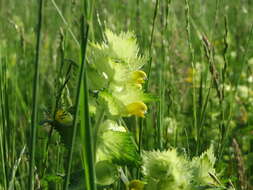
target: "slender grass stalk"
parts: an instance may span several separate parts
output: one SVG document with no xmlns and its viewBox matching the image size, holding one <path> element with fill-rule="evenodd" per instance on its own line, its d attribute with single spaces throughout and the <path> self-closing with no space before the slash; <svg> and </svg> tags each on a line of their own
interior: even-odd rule
<svg viewBox="0 0 253 190">
<path fill-rule="evenodd" d="M 143 120 L 141 117 L 139 120 L 139 135 L 138 139 L 139 139 L 138 149 L 138 153 L 141 154 L 142 146 L 143 138 L 142 140 L 143 136 Z"/>
<path fill-rule="evenodd" d="M 96 159 L 96 153 L 97 141 L 97 137 L 99 133 L 99 130 L 100 126 L 104 119 L 105 114 L 105 110 L 104 109 L 100 111 L 98 118 L 94 126 L 94 136 L 93 134 L 94 142 L 94 156 Z"/>
<path fill-rule="evenodd" d="M 95 0 L 83 0 L 83 12 L 85 16 L 85 18 L 88 23 L 90 32 L 89 32 L 90 34 L 89 35 L 91 40 L 93 41 L 95 36 L 94 35 L 93 21 L 93 15 Z"/>
<path fill-rule="evenodd" d="M 249 30 L 248 36 L 246 44 L 245 53 L 244 51 L 242 63 L 240 68 L 238 76 L 235 81 L 235 88 L 233 94 L 233 98 L 234 96 L 235 98 L 238 87 L 238 86 L 240 83 L 241 77 L 240 77 L 243 71 L 245 66 L 247 63 L 247 59 L 249 51 L 250 45 L 252 39 L 253 33 L 253 24 L 251 24 L 251 26 Z M 236 106 L 234 104 L 233 107 L 229 110 L 226 123 L 224 125 L 224 129 L 221 140 L 220 141 L 220 146 L 218 152 L 218 162 L 220 161 L 223 154 L 224 148 L 226 144 L 225 143 L 226 140 L 228 135 L 229 131 L 230 128 L 228 127 L 231 120 L 232 120 L 232 116 L 235 110 Z M 232 99 L 229 100 L 232 102 Z"/>
<path fill-rule="evenodd" d="M 215 12 L 214 21 L 214 26 L 211 31 L 211 39 L 213 40 L 218 27 L 218 22 L 219 18 L 218 20 L 219 16 L 220 4 L 220 0 L 216 0 Z"/>
<path fill-rule="evenodd" d="M 223 84 L 221 89 L 222 99 L 220 102 L 221 102 L 221 138 L 219 146 L 220 150 L 219 151 L 219 155 L 221 155 L 222 149 L 225 143 L 224 140 L 225 140 L 226 132 L 227 128 L 229 128 L 229 126 L 226 126 L 225 123 L 225 108 L 224 104 L 225 98 L 225 91 L 226 77 L 227 73 L 226 73 L 228 65 L 227 57 L 228 45 L 227 39 L 228 37 L 228 23 L 226 15 L 224 18 L 225 31 L 224 38 L 223 37 L 224 44 L 223 55 L 224 65 L 221 72 L 221 76 L 222 82 Z"/>
<path fill-rule="evenodd" d="M 81 128 L 82 140 L 84 144 L 83 151 L 83 163 L 85 171 L 85 179 L 86 189 L 89 190 L 96 190 L 95 176 L 94 161 L 94 146 L 93 141 L 94 143 L 90 121 L 89 110 L 89 96 L 88 91 L 89 89 L 87 79 L 87 66 L 85 60 L 85 56 L 87 40 L 88 34 L 89 26 L 87 23 L 86 38 L 84 38 L 84 17 L 82 20 L 82 26 L 81 31 L 83 38 L 82 36 L 81 55 L 81 61 L 84 66 L 83 85 L 83 90 L 81 106 Z M 99 119 L 98 124 L 102 121 L 103 117 L 103 110 Z"/>
<path fill-rule="evenodd" d="M 159 6 L 159 0 L 156 0 L 154 12 L 152 23 L 152 28 L 150 36 L 149 50 L 149 54 L 150 58 L 148 64 L 147 80 L 145 88 L 146 91 L 148 88 L 148 87 L 150 76 L 151 69 L 152 63 L 152 49 L 153 43 L 154 33 L 156 20 Z"/>
<path fill-rule="evenodd" d="M 140 19 L 141 18 L 140 15 L 140 0 L 136 0 L 136 31 L 137 39 L 140 39 L 140 27 L 141 29 L 140 24 L 141 24 Z"/>
<path fill-rule="evenodd" d="M 160 150 L 161 148 L 162 150 L 164 145 L 163 139 L 164 119 L 165 96 L 165 73 L 164 73 L 166 66 L 165 68 L 166 63 L 165 42 L 167 32 L 168 20 L 167 22 L 168 17 L 168 13 L 169 9 L 170 1 L 165 1 L 162 7 L 163 9 L 163 15 L 161 21 L 162 22 L 161 25 L 163 26 L 161 42 L 162 46 L 161 47 L 162 61 L 159 67 L 159 77 L 158 75 L 159 83 L 159 94 L 160 100 L 159 98 L 158 113 L 158 124 L 159 134 L 160 140 L 158 141 Z"/>
<path fill-rule="evenodd" d="M 23 149 L 22 149 L 18 159 L 16 161 L 13 167 L 11 178 L 11 181 L 10 179 L 8 190 L 14 190 L 14 187 L 16 175 L 17 170 L 20 164 L 22 158 L 25 152 L 26 148 L 26 146 L 24 146 Z"/>
<path fill-rule="evenodd" d="M 62 85 L 59 81 L 60 76 L 62 75 L 64 63 L 65 63 L 64 55 L 64 35 L 62 31 L 62 29 L 60 35 L 61 33 L 60 39 L 61 39 L 59 48 L 60 56 L 60 65 L 58 70 L 59 70 L 56 76 L 55 80 L 57 81 L 56 85 L 57 87 L 56 98 L 53 113 L 53 117 L 51 118 L 55 118 L 60 105 L 60 101 L 62 96 L 62 94 L 68 83 L 70 79 L 70 74 L 72 67 L 72 63 L 69 64 L 66 74 L 65 78 L 66 78 L 63 84 Z M 44 163 L 43 165 L 47 166 L 48 164 L 48 159 L 49 151 L 48 151 L 51 141 L 54 128 L 52 125 L 48 134 L 47 142 L 46 143 L 45 154 L 43 163 Z M 42 177 L 43 177 L 46 172 L 47 168 L 46 166 L 44 169 L 44 171 Z"/>
<path fill-rule="evenodd" d="M 197 123 L 197 113 L 196 96 L 196 82 L 194 70 L 196 73 L 195 65 L 194 61 L 195 63 L 194 48 L 192 47 L 191 36 L 190 19 L 190 8 L 189 1 L 187 0 L 185 0 L 185 6 L 186 24 L 186 28 L 187 36 L 188 46 L 190 53 L 190 60 L 192 69 L 194 74 L 193 73 L 192 80 L 192 91 L 193 113 L 193 125 L 197 133 L 196 138 L 197 142 L 196 147 L 196 155 L 198 155 L 199 151 L 199 143 L 200 139 L 198 126 Z"/>
<path fill-rule="evenodd" d="M 235 92 L 237 89 L 241 79 L 241 75 L 244 69 L 246 64 L 247 64 L 247 60 L 250 47 L 251 41 L 252 43 L 253 31 L 253 23 L 252 23 L 249 30 L 248 37 L 246 43 L 246 45 L 244 53 L 242 57 L 242 63 L 240 64 L 241 66 L 238 73 L 238 77 L 236 78 L 235 85 L 235 89 L 236 87 Z"/>
<path fill-rule="evenodd" d="M 152 63 L 152 50 L 154 34 L 156 20 L 159 6 L 159 0 L 156 0 L 154 11 L 152 23 L 152 28 L 150 36 L 149 51 L 149 55 L 150 57 L 148 63 L 147 81 L 144 87 L 144 91 L 147 91 L 148 89 L 149 82 L 151 69 Z M 138 151 L 140 155 L 141 153 L 142 144 L 143 138 L 143 131 L 144 119 L 142 118 L 140 118 L 139 123 L 139 138 Z M 141 16 L 140 15 L 139 10 L 139 1 L 137 1 L 137 6 L 138 4 L 137 11 L 137 17 Z M 139 170 L 137 173 L 139 174 Z"/>
<path fill-rule="evenodd" d="M 84 73 L 86 77 L 85 55 L 86 53 L 86 48 L 88 41 L 88 36 L 89 28 L 88 24 L 86 28 L 86 32 L 84 35 L 84 18 L 82 17 L 82 21 L 81 29 L 82 33 L 81 54 L 81 65 L 80 69 L 78 82 L 77 87 L 76 101 L 75 106 L 76 108 L 74 116 L 73 125 L 72 141 L 68 155 L 68 161 L 67 172 L 64 184 L 64 190 L 68 190 L 68 186 L 70 177 L 71 168 L 71 164 L 73 156 L 74 144 L 76 136 L 77 126 L 78 121 L 79 107 L 81 94 L 81 90 L 82 82 L 86 83 L 87 85 L 87 79 L 84 78 Z M 89 178 L 90 176 L 89 180 L 85 180 L 88 181 L 87 188 L 88 189 L 94 189 L 94 187 L 92 188 L 92 182 L 90 181 L 92 178 L 90 174 L 90 172 L 86 172 L 88 167 L 90 170 L 89 166 L 93 166 L 93 164 L 88 164 L 88 166 L 85 164 L 85 175 L 86 179 L 88 175 Z M 89 126 L 90 128 L 89 121 L 89 113 L 86 113 L 87 110 L 88 112 L 88 108 L 85 109 L 85 131 Z M 89 153 L 92 152 L 92 144 L 88 144 L 89 147 L 88 154 L 85 158 L 93 160 L 93 153 Z M 92 139 L 90 130 L 88 136 L 88 137 L 85 136 L 86 141 Z M 82 123 L 83 117 L 81 117 L 81 126 L 83 126 Z M 84 97 L 87 102 L 89 97 L 85 97 Z M 88 102 L 84 105 L 88 107 Z M 95 181 L 93 178 L 93 182 L 95 185 Z M 85 84 L 85 88 L 87 87 Z M 84 94 L 86 95 L 88 96 L 88 94 Z M 81 112 L 82 114 L 82 110 L 81 108 Z M 84 145 L 87 145 L 87 141 L 86 144 Z M 91 143 L 91 141 L 88 142 Z"/>
<path fill-rule="evenodd" d="M 4 92 L 3 88 L 4 78 L 4 72 L 2 66 L 3 68 L 1 53 L 0 55 L 0 98 L 1 112 L 0 135 L 0 149 L 1 165 L 3 176 L 3 184 L 5 189 L 7 189 L 8 182 L 7 175 L 7 162 L 5 148 L 5 140 L 4 136 L 6 135 L 4 134 L 5 128 L 5 123 L 4 106 Z"/>
<path fill-rule="evenodd" d="M 4 149 L 3 145 L 4 147 L 3 143 L 4 145 L 3 140 L 3 133 L 2 126 L 4 125 L 1 125 L 0 132 L 0 148 L 1 162 L 1 166 L 3 178 L 3 185 L 4 189 L 7 189 L 7 182 L 6 167 L 6 160 L 4 158 Z"/>
<path fill-rule="evenodd" d="M 7 73 L 9 69 L 8 70 L 7 58 L 5 58 L 3 63 L 4 73 L 3 91 L 4 103 L 4 115 L 5 121 L 4 133 L 4 144 L 6 164 L 7 164 L 6 171 L 6 175 L 8 176 L 10 175 L 10 171 L 9 167 L 11 166 L 10 152 L 11 144 L 12 139 L 9 134 L 13 134 L 11 132 L 10 119 L 10 115 L 9 98 L 9 94 L 8 89 L 9 89 L 8 85 Z"/>
<path fill-rule="evenodd" d="M 4 180 L 6 181 L 8 188 L 9 165 L 10 167 L 9 150 L 9 134 L 8 123 L 9 125 L 8 119 L 9 121 L 8 114 L 8 110 L 7 104 L 8 106 L 8 101 L 7 94 L 8 96 L 7 89 L 7 67 L 6 58 L 2 60 L 1 71 L 0 73 L 2 77 L 1 78 L 0 84 L 1 94 L 1 102 L 2 120 L 2 138 L 3 150 L 3 154 L 5 178 Z"/>
<path fill-rule="evenodd" d="M 152 27 L 150 37 L 149 48 L 148 53 L 149 51 L 149 56 L 147 72 L 147 82 L 146 82 L 144 87 L 144 91 L 146 91 L 148 90 L 150 77 L 152 62 L 152 52 L 153 42 L 155 26 L 159 5 L 159 0 L 156 0 L 154 11 L 152 23 Z M 139 142 L 139 152 L 141 152 L 140 147 L 141 147 L 143 132 L 143 122 L 144 122 L 142 118 L 140 120 L 140 125 Z M 158 144 L 160 144 L 160 137 L 158 137 Z M 157 131 L 159 134 L 160 129 L 158 127 Z"/>
<path fill-rule="evenodd" d="M 83 0 L 83 9 L 85 17 L 82 17 L 81 24 L 81 33 L 82 37 L 81 38 L 82 42 L 81 47 L 81 62 L 84 67 L 83 83 L 82 90 L 83 88 L 81 100 L 81 129 L 82 139 L 81 139 L 84 144 L 82 151 L 83 158 L 83 162 L 85 173 L 85 186 L 87 190 L 97 190 L 96 184 L 96 180 L 94 162 L 95 155 L 93 134 L 91 127 L 90 121 L 89 110 L 89 90 L 87 78 L 87 71 L 86 54 L 87 40 L 89 32 L 89 27 L 91 31 L 91 39 L 94 39 L 94 32 L 92 18 L 93 18 L 94 2 L 93 0 Z M 98 121 L 97 125 L 97 131 L 99 126 L 102 121 L 104 114 L 102 110 L 101 116 Z M 87 23 L 86 36 L 85 34 L 84 27 L 85 21 L 84 23 L 84 18 L 86 19 Z M 98 137 L 94 137 L 95 139 Z"/>
<path fill-rule="evenodd" d="M 35 157 L 36 139 L 37 119 L 37 110 L 38 100 L 39 80 L 39 66 L 41 40 L 42 21 L 43 7 L 43 0 L 39 0 L 38 3 L 38 23 L 37 30 L 36 49 L 36 53 L 34 69 L 35 69 L 34 79 L 33 88 L 33 105 L 32 109 L 31 128 L 30 148 L 29 173 L 29 190 L 33 190 L 34 188 L 34 177 Z"/>
<path fill-rule="evenodd" d="M 67 29 L 74 40 L 78 47 L 80 47 L 80 45 L 76 37 L 71 29 L 71 28 L 66 20 L 63 15 L 61 11 L 54 0 L 51 0 L 52 3 L 60 17 L 65 25 L 66 25 Z"/>
</svg>

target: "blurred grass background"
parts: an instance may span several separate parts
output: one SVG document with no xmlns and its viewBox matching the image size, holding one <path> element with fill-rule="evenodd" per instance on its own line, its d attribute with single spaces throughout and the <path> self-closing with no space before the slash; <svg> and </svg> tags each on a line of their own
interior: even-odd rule
<svg viewBox="0 0 253 190">
<path fill-rule="evenodd" d="M 192 156 L 198 155 L 212 144 L 215 146 L 218 170 L 224 176 L 231 179 L 238 189 L 243 189 L 244 183 L 253 184 L 253 73 L 253 44 L 252 39 L 253 3 L 249 0 L 218 0 L 212 1 L 198 0 L 194 1 L 152 0 L 95 0 L 92 21 L 90 28 L 89 40 L 101 42 L 104 30 L 108 28 L 117 33 L 130 30 L 136 33 L 141 52 L 149 52 L 151 67 L 150 77 L 148 83 L 148 91 L 159 97 L 160 101 L 150 104 L 148 113 L 143 123 L 142 147 L 146 150 L 151 150 L 155 148 L 163 148 L 176 147 Z M 18 167 L 15 174 L 16 178 L 13 182 L 15 189 L 26 189 L 28 174 L 28 148 L 32 107 L 32 87 L 33 83 L 36 39 L 37 11 L 37 1 L 0 0 L 0 128 L 1 151 L 0 188 L 5 189 L 10 186 L 14 169 Z M 66 69 L 60 67 L 64 59 L 79 63 L 79 54 L 81 2 L 76 0 L 67 1 L 53 0 L 46 0 L 44 4 L 41 49 L 38 113 L 39 121 L 52 115 L 59 86 L 64 80 Z M 59 135 L 54 132 L 48 151 L 46 147 L 49 129 L 38 126 L 36 150 L 36 184 L 42 183 L 45 176 L 63 173 L 63 160 L 66 155 L 63 147 L 59 145 Z M 63 97 L 66 106 L 72 106 L 75 95 L 75 85 L 70 85 Z M 52 177 L 49 189 L 61 189 L 61 178 Z M 79 156 L 73 160 L 73 170 L 77 170 L 80 163 Z M 73 81 L 78 76 L 74 68 L 72 75 Z M 143 69 L 148 73 L 149 63 Z M 126 121 L 132 124 L 134 119 L 130 118 Z M 25 152 L 20 151 L 26 146 Z M 152 37 L 152 27 L 154 31 Z"/>
</svg>

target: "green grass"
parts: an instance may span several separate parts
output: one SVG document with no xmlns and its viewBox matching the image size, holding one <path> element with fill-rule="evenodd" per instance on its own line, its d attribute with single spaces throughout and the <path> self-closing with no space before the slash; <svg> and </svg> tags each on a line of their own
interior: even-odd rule
<svg viewBox="0 0 253 190">
<path fill-rule="evenodd" d="M 107 119 L 115 120 L 118 124 L 126 127 L 131 134 L 139 154 L 151 150 L 165 150 L 174 146 L 180 154 L 187 154 L 189 159 L 200 155 L 213 144 L 217 160 L 215 167 L 222 183 L 232 183 L 236 189 L 245 189 L 246 183 L 249 190 L 253 185 L 253 166 L 252 161 L 253 151 L 253 94 L 252 79 L 253 75 L 252 2 L 236 0 L 196 1 L 148 0 L 66 1 L 55 0 L 47 1 L 14 1 L 1 0 L 0 5 L 0 167 L 0 189 L 13 189 L 17 190 L 30 189 L 78 189 L 85 185 L 87 189 L 125 189 L 125 181 L 120 178 L 105 188 L 95 183 L 96 148 L 99 143 L 99 135 L 103 129 L 99 126 Z M 88 64 L 92 64 L 86 53 L 86 46 L 89 53 L 89 43 L 94 42 L 102 43 L 107 28 L 118 34 L 123 31 L 133 31 L 136 35 L 141 54 L 147 54 L 147 60 L 143 69 L 148 75 L 142 90 L 156 97 L 156 101 L 148 103 L 148 110 L 144 118 L 130 117 L 114 118 L 107 114 L 101 103 L 96 105 L 100 112 L 94 115 L 89 104 L 97 96 L 92 91 L 93 87 L 88 72 Z M 74 107 L 74 114 L 73 136 L 69 134 L 71 149 L 63 145 L 60 133 L 47 124 L 40 125 L 41 121 L 53 120 L 59 108 L 67 109 Z M 128 181 L 135 179 L 145 180 L 140 166 L 121 167 L 123 173 Z M 80 22 L 83 14 L 85 23 Z M 90 33 L 86 33 L 88 25 Z M 236 147 L 233 138 L 238 143 Z"/>
</svg>

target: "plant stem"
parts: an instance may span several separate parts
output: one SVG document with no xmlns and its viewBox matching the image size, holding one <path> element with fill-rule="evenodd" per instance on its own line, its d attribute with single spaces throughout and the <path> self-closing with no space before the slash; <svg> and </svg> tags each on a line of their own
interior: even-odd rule
<svg viewBox="0 0 253 190">
<path fill-rule="evenodd" d="M 87 44 L 89 28 L 87 24 L 86 33 L 84 36 L 83 27 L 84 29 L 83 19 L 82 17 L 82 35 L 81 54 L 81 66 L 80 68 L 78 81 L 77 88 L 76 100 L 75 107 L 76 107 L 74 116 L 73 125 L 72 139 L 70 149 L 68 153 L 68 159 L 67 172 L 66 177 L 64 183 L 64 190 L 68 190 L 69 179 L 70 179 L 71 166 L 73 155 L 74 144 L 76 136 L 77 127 L 79 111 L 79 107 L 81 91 L 81 87 L 84 73 L 85 66 L 84 65 L 85 63 L 83 59 L 85 59 L 86 48 Z"/>
<path fill-rule="evenodd" d="M 81 113 L 85 113 L 81 115 L 81 126 L 82 134 L 84 135 L 82 140 L 84 140 L 83 156 L 83 160 L 85 172 L 85 179 L 86 189 L 89 190 L 96 190 L 95 176 L 94 159 L 94 148 L 92 131 L 90 123 L 89 108 L 89 96 L 88 92 L 87 71 L 87 66 L 85 60 L 86 55 L 85 57 L 86 48 L 88 33 L 89 26 L 87 23 L 86 39 L 82 38 L 81 51 L 81 61 L 84 66 L 83 85 L 83 95 L 82 100 L 81 107 L 84 108 Z M 82 36 L 84 36 L 84 27 L 82 27 L 81 30 Z M 82 24 L 80 25 L 84 26 L 84 18 L 82 20 Z M 102 116 L 103 118 L 103 113 Z"/>
<path fill-rule="evenodd" d="M 34 176 L 35 154 L 36 138 L 37 118 L 37 110 L 38 100 L 39 80 L 39 64 L 41 40 L 42 19 L 43 7 L 43 0 L 39 0 L 38 3 L 39 7 L 38 12 L 38 22 L 37 31 L 36 48 L 36 52 L 35 63 L 34 68 L 35 66 L 35 71 L 33 87 L 33 105 L 32 109 L 31 128 L 31 135 L 32 135 L 30 140 L 30 156 L 29 167 L 30 165 L 29 172 L 29 190 L 33 190 L 34 188 Z"/>
<path fill-rule="evenodd" d="M 195 64 L 194 48 L 192 47 L 191 36 L 190 19 L 190 8 L 189 1 L 187 0 L 185 0 L 185 6 L 186 24 L 186 28 L 188 45 L 190 53 L 190 58 L 193 75 L 192 76 L 192 91 L 193 113 L 193 126 L 195 129 L 197 134 L 196 137 L 197 144 L 196 147 L 196 155 L 198 155 L 199 151 L 199 140 L 200 142 L 199 129 L 197 123 L 197 114 L 196 97 L 196 82 L 195 77 L 196 73 Z"/>
</svg>

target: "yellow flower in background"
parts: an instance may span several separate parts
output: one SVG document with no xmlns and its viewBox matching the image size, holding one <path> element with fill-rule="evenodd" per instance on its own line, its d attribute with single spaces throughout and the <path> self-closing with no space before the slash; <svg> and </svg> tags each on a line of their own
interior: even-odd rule
<svg viewBox="0 0 253 190">
<path fill-rule="evenodd" d="M 144 118 L 146 116 L 144 116 L 147 111 L 147 107 L 146 104 L 142 103 L 144 102 L 139 101 L 138 102 L 134 102 L 127 105 L 127 107 L 126 105 L 128 114 L 133 115 Z"/>
<path fill-rule="evenodd" d="M 187 75 L 185 79 L 185 82 L 190 83 L 194 82 L 193 81 L 193 78 L 196 73 L 196 71 L 192 68 L 188 68 L 186 73 Z"/>
</svg>

